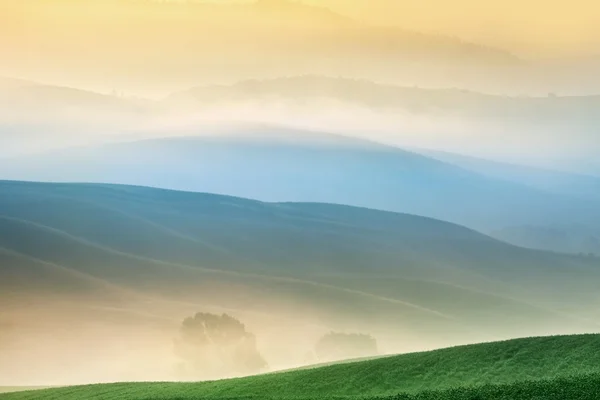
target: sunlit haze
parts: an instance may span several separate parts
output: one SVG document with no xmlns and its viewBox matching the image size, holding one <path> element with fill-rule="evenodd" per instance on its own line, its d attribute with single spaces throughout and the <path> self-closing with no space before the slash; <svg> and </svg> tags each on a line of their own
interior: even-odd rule
<svg viewBox="0 0 600 400">
<path fill-rule="evenodd" d="M 464 398 L 522 400 L 583 398 L 600 379 L 600 262 L 600 2 L 589 0 L 250 0 L 246 1 L 122 0 L 0 0 L 0 393 L 32 387 L 117 382 L 143 383 L 0 395 L 3 399 L 250 399 L 398 398 L 455 400 L 452 393 L 466 393 Z M 251 378 L 183 386 L 178 383 L 247 376 Z M 592 335 L 504 342 L 511 339 L 580 334 Z M 291 369 L 289 374 L 257 375 Z M 174 381 L 153 386 L 147 381 Z M 510 393 L 532 394 L 519 399 Z"/>
</svg>

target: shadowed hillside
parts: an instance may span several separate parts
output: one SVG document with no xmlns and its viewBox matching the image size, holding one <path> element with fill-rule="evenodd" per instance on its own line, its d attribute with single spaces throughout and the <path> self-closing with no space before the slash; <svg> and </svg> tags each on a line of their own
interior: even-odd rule
<svg viewBox="0 0 600 400">
<path fill-rule="evenodd" d="M 269 201 L 303 201 L 345 204 L 421 215 L 453 222 L 487 232 L 513 225 L 580 224 L 600 226 L 600 211 L 593 197 L 571 195 L 563 192 L 553 193 L 521 183 L 488 176 L 404 150 L 340 136 L 279 128 L 256 127 L 248 130 L 227 132 L 220 136 L 167 138 L 65 150 L 37 156 L 8 160 L 1 163 L 7 177 L 28 180 L 106 182 L 141 185 L 226 194 Z"/>
<path fill-rule="evenodd" d="M 0 366 L 7 373 L 21 375 L 14 362 L 23 363 L 23 376 L 33 376 L 21 350 L 35 346 L 51 353 L 35 362 L 41 379 L 13 380 L 26 385 L 59 385 L 66 381 L 45 369 L 53 360 L 52 351 L 62 351 L 66 372 L 76 367 L 83 377 L 71 373 L 67 382 L 113 380 L 165 379 L 173 370 L 171 341 L 179 320 L 197 311 L 230 312 L 247 322 L 273 368 L 300 365 L 320 335 L 332 330 L 369 333 L 377 337 L 382 353 L 438 347 L 444 345 L 524 335 L 593 331 L 598 328 L 596 284 L 600 271 L 595 259 L 534 251 L 509 245 L 460 226 L 423 217 L 329 204 L 305 203 L 268 203 L 218 195 L 103 184 L 53 184 L 2 181 L 0 185 L 0 285 L 3 312 L 0 316 L 0 331 L 9 350 Z M 119 371 L 111 367 L 120 357 L 134 363 L 150 358 L 135 375 L 124 363 Z M 80 367 L 85 354 L 88 360 L 103 359 L 96 374 Z M 111 356 L 117 345 L 126 345 L 129 352 Z M 298 344 L 293 350 L 286 345 L 291 339 Z M 52 338 L 41 339 L 45 332 L 52 332 Z M 556 297 L 561 293 L 570 293 L 569 298 Z"/>
</svg>

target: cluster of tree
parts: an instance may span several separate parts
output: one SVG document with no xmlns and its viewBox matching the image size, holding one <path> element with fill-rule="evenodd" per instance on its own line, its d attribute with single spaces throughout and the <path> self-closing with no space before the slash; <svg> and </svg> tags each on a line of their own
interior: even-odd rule
<svg viewBox="0 0 600 400">
<path fill-rule="evenodd" d="M 196 377 L 205 379 L 236 375 L 248 375 L 261 372 L 267 367 L 267 363 L 258 350 L 255 336 L 247 330 L 242 322 L 226 314 L 218 315 L 207 313 L 198 313 L 194 316 L 185 319 L 181 325 L 179 337 L 175 340 L 175 352 L 182 361 L 179 369 L 181 374 L 190 377 Z M 330 332 L 319 339 L 315 346 L 314 352 L 306 362 L 318 361 L 322 362 L 373 356 L 378 354 L 376 341 L 371 335 Z"/>
<path fill-rule="evenodd" d="M 247 331 L 244 325 L 236 319 L 226 314 L 218 315 L 207 313 L 197 313 L 194 317 L 186 318 L 181 326 L 179 338 L 175 342 L 175 351 L 183 362 L 180 366 L 180 372 L 187 375 L 200 376 L 204 378 L 234 375 L 244 375 L 257 373 L 267 367 L 267 363 L 257 349 L 255 336 Z"/>
</svg>

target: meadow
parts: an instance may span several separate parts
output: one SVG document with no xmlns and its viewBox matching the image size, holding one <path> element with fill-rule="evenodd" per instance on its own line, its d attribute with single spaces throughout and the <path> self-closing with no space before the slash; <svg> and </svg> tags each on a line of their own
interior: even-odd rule
<svg viewBox="0 0 600 400">
<path fill-rule="evenodd" d="M 419 353 L 408 354 L 320 367 L 234 379 L 196 383 L 125 383 L 77 386 L 0 395 L 1 400 L 65 399 L 181 400 L 188 399 L 240 400 L 271 399 L 310 400 L 343 399 L 400 400 L 510 400 L 597 399 L 600 394 L 600 335 L 577 335 L 520 339 L 464 346 Z"/>
</svg>

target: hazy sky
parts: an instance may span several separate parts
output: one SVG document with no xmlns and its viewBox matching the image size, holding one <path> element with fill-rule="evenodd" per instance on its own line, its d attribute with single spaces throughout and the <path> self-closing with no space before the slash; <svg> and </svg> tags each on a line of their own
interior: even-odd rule
<svg viewBox="0 0 600 400">
<path fill-rule="evenodd" d="M 0 0 L 0 75 L 108 92 L 114 89 L 147 96 L 158 96 L 196 85 L 233 82 L 245 79 L 311 74 L 360 78 L 408 86 L 455 87 L 498 93 L 596 93 L 598 88 L 587 81 L 595 79 L 600 45 L 600 6 L 591 0 L 573 0 L 569 2 L 530 0 L 454 0 L 242 0 L 238 1 L 222 0 L 194 2 L 179 0 Z M 576 58 L 576 70 L 571 65 L 543 66 L 539 69 L 523 71 L 522 66 L 532 64 L 523 59 Z M 481 44 L 490 48 L 474 46 L 469 43 Z"/>
<path fill-rule="evenodd" d="M 594 0 L 574 0 L 570 1 L 558 0 L 423 0 L 306 0 L 316 4 L 325 4 L 358 17 L 363 16 L 365 20 L 391 24 L 421 31 L 431 31 L 461 36 L 467 39 L 499 46 L 528 55 L 543 55 L 596 53 L 600 42 L 600 3 Z"/>
<path fill-rule="evenodd" d="M 549 1 L 541 0 L 382 0 L 300 0 L 296 2 L 328 7 L 335 11 L 369 23 L 393 25 L 407 29 L 453 35 L 495 46 L 500 46 L 527 56 L 545 56 L 581 54 L 595 54 L 600 43 L 600 3 L 594 0 Z M 80 23 L 84 25 L 81 14 L 73 13 L 69 15 L 74 2 L 86 3 L 91 12 L 87 17 L 93 19 L 97 6 L 93 7 L 89 4 L 113 3 L 115 1 L 81 0 L 0 0 L 0 5 L 10 8 L 28 2 L 44 13 L 59 12 L 63 18 L 78 18 Z M 251 0 L 211 0 L 204 3 L 229 4 L 227 3 L 251 3 Z M 4 26 L 17 25 L 18 21 L 2 21 Z M 260 0 L 269 3 L 276 3 L 282 0 Z M 123 17 L 114 12 L 114 19 Z M 186 0 L 171 0 L 177 4 Z M 126 2 L 131 0 L 120 0 Z"/>
</svg>

